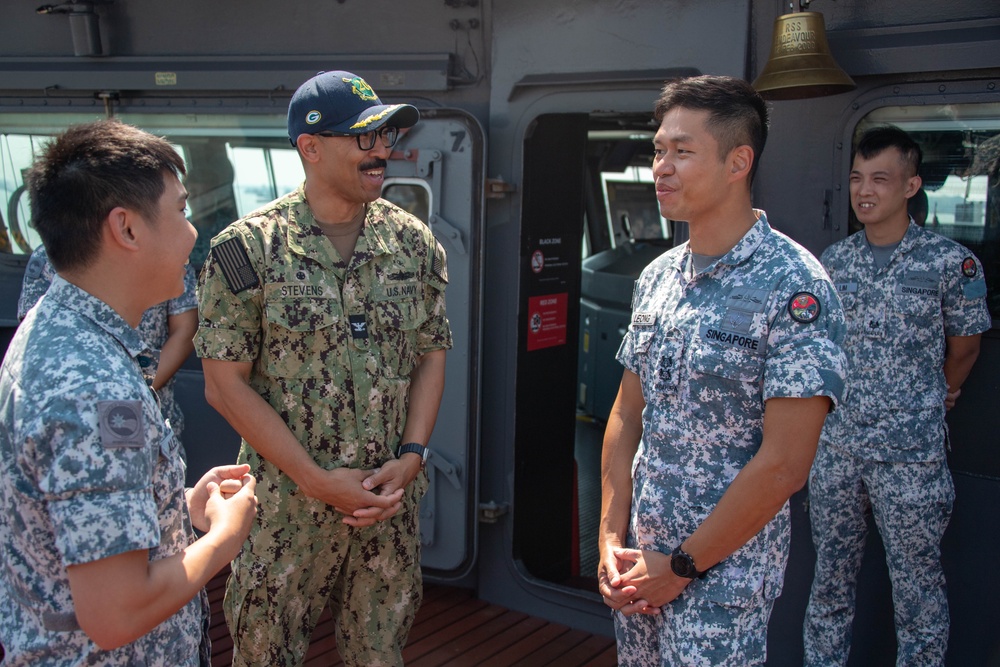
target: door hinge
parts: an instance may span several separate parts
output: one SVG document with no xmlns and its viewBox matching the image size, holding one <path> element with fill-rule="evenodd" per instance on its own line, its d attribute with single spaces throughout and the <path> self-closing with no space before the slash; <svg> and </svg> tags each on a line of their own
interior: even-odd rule
<svg viewBox="0 0 1000 667">
<path fill-rule="evenodd" d="M 480 523 L 492 524 L 497 522 L 500 517 L 507 513 L 509 507 L 507 503 L 503 503 L 499 504 L 494 501 L 490 501 L 486 503 L 479 504 L 478 518 Z"/>
<path fill-rule="evenodd" d="M 486 192 L 485 197 L 489 199 L 502 199 L 508 194 L 516 191 L 516 185 L 507 183 L 499 178 L 496 179 L 486 179 Z"/>
</svg>

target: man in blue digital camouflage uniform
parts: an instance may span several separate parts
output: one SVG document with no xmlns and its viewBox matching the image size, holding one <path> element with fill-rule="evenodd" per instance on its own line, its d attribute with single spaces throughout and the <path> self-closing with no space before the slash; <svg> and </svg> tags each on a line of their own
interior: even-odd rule
<svg viewBox="0 0 1000 667">
<path fill-rule="evenodd" d="M 184 292 L 178 297 L 162 302 L 145 311 L 137 328 L 141 338 L 150 348 L 145 359 L 148 363 L 142 368 L 147 381 L 159 397 L 161 410 L 176 438 L 181 441 L 184 424 L 183 412 L 174 397 L 175 374 L 193 350 L 193 337 L 197 327 L 196 277 L 192 266 L 187 264 L 184 278 Z M 33 252 L 26 267 L 18 304 L 18 320 L 23 320 L 30 308 L 34 306 L 49 287 L 56 275 L 43 244 L 39 245 Z M 183 446 L 179 449 L 182 459 L 186 455 Z"/>
<path fill-rule="evenodd" d="M 336 619 L 337 647 L 346 664 L 370 667 L 402 665 L 401 653 L 422 595 L 418 522 L 419 502 L 429 483 L 423 469 L 443 390 L 445 353 L 452 343 L 444 299 L 447 276 L 444 251 L 425 223 L 379 197 L 390 152 L 400 130 L 416 124 L 419 112 L 410 105 L 384 105 L 364 80 L 347 72 L 324 72 L 303 84 L 292 97 L 288 113 L 289 136 L 299 153 L 306 175 L 304 186 L 241 219 L 216 236 L 202 275 L 197 353 L 203 358 L 208 399 L 244 438 L 238 461 L 249 462 L 260 483 L 261 510 L 246 546 L 235 562 L 224 601 L 237 665 L 297 665 L 303 661 L 313 629 L 327 603 Z"/>
<path fill-rule="evenodd" d="M 951 514 L 954 489 L 945 454 L 947 435 L 944 413 L 953 405 L 978 355 L 981 333 L 991 328 L 991 319 L 985 303 L 986 287 L 979 260 L 964 246 L 925 230 L 909 219 L 906 201 L 920 189 L 920 148 L 905 132 L 893 127 L 879 127 L 864 133 L 857 146 L 850 175 L 851 205 L 864 229 L 829 247 L 821 257 L 841 297 L 848 324 L 846 351 L 850 366 L 843 406 L 827 420 L 809 482 L 811 523 L 817 561 L 804 627 L 805 664 L 824 667 L 848 664 L 856 585 L 866 538 L 866 512 L 871 511 L 883 541 L 892 586 L 898 650 L 896 664 L 910 666 L 943 665 L 950 630 L 944 574 L 940 562 L 940 543 Z"/>
<path fill-rule="evenodd" d="M 767 136 L 767 110 L 764 101 L 745 81 L 707 75 L 668 84 L 656 104 L 653 171 L 662 216 L 689 222 L 690 241 L 662 255 L 645 269 L 636 284 L 631 322 L 617 357 L 625 367 L 619 394 L 608 421 L 602 463 L 603 487 L 599 584 L 606 603 L 614 609 L 619 664 L 630 666 L 758 666 L 765 661 L 767 624 L 773 602 L 781 590 L 790 541 L 788 498 L 804 485 L 824 418 L 841 395 L 846 365 L 839 345 L 845 329 L 839 302 L 824 270 L 809 252 L 769 226 L 764 212 L 751 207 L 750 183 Z"/>
<path fill-rule="evenodd" d="M 145 309 L 183 292 L 185 264 L 197 234 L 184 216 L 186 193 L 178 178 L 184 164 L 168 142 L 114 120 L 73 127 L 46 146 L 27 175 L 33 222 L 59 275 L 19 326 L 0 368 L 0 638 L 5 651 L 4 667 L 78 665 L 192 667 L 209 664 L 208 606 L 202 586 L 238 552 L 255 514 L 254 482 L 243 465 L 214 468 L 192 490 L 184 490 L 184 468 L 176 442 L 140 369 L 147 347 L 135 329 Z M 207 533 L 196 541 L 192 525 Z"/>
</svg>

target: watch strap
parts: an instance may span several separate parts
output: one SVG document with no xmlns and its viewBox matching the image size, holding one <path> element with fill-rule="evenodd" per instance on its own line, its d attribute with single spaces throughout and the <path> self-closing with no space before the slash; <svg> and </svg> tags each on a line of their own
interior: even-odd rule
<svg viewBox="0 0 1000 667">
<path fill-rule="evenodd" d="M 710 568 L 703 571 L 699 571 L 696 566 L 694 559 L 688 554 L 682 550 L 680 544 L 671 552 L 671 570 L 678 576 L 691 579 L 700 578 L 704 578 Z"/>
<path fill-rule="evenodd" d="M 421 458 L 421 462 L 420 466 L 422 470 L 425 466 L 429 451 L 429 449 L 423 445 L 415 442 L 401 444 L 397 449 L 396 454 L 397 458 L 401 458 L 403 454 L 410 453 L 418 454 Z"/>
</svg>

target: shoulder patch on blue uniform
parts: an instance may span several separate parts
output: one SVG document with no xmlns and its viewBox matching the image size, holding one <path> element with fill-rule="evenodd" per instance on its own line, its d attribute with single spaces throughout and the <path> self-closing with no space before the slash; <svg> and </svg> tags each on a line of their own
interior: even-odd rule
<svg viewBox="0 0 1000 667">
<path fill-rule="evenodd" d="M 972 256 L 968 256 L 963 259 L 961 266 L 962 273 L 967 277 L 973 277 L 978 273 L 978 268 L 975 260 Z"/>
<path fill-rule="evenodd" d="M 212 248 L 213 255 L 218 262 L 230 290 L 234 294 L 259 285 L 259 279 L 251 264 L 245 248 L 238 238 L 234 237 L 220 243 Z"/>
<path fill-rule="evenodd" d="M 972 281 L 963 286 L 963 294 L 966 299 L 971 300 L 979 299 L 985 297 L 987 294 L 987 288 L 985 280 L 979 278 L 978 280 Z"/>
<path fill-rule="evenodd" d="M 115 448 L 126 447 L 131 448 L 140 447 L 144 445 L 143 410 L 141 401 L 137 400 L 98 401 L 99 427 L 99 433 L 102 445 L 107 448 Z"/>
<path fill-rule="evenodd" d="M 816 296 L 808 292 L 798 292 L 792 296 L 788 303 L 787 309 L 792 319 L 801 323 L 809 323 L 814 321 L 819 317 L 821 310 L 820 302 Z"/>
</svg>

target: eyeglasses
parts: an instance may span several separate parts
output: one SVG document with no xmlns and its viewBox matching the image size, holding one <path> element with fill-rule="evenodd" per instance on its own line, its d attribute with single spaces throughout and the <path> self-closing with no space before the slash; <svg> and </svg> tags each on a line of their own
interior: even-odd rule
<svg viewBox="0 0 1000 667">
<path fill-rule="evenodd" d="M 383 126 L 382 128 L 357 135 L 327 131 L 315 133 L 319 136 L 328 137 L 355 137 L 360 150 L 365 151 L 370 151 L 375 147 L 376 136 L 378 136 L 383 146 L 390 148 L 395 144 L 398 138 L 399 128 L 394 126 Z"/>
</svg>

